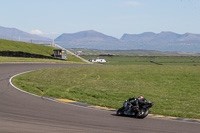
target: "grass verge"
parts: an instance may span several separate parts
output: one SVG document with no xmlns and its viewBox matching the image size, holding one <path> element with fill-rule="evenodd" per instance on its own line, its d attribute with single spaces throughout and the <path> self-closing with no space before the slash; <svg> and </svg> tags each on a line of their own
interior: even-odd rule
<svg viewBox="0 0 200 133">
<path fill-rule="evenodd" d="M 37 63 L 35 62 L 42 63 L 74 63 L 83 64 L 87 64 L 85 63 L 79 59 L 70 55 L 68 55 L 68 61 L 63 60 L 49 59 L 32 58 L 14 57 L 8 57 L 0 56 L 0 63 L 4 63 L 8 62 L 12 63 L 23 62 L 33 62 Z"/>
<path fill-rule="evenodd" d="M 39 95 L 43 94 L 48 97 L 65 98 L 82 102 L 90 104 L 97 105 L 114 108 L 118 108 L 122 106 L 123 101 L 131 97 L 142 95 L 149 100 L 155 103 L 154 107 L 151 110 L 153 114 L 157 114 L 173 116 L 179 117 L 196 118 L 200 118 L 200 91 L 199 87 L 200 79 L 200 66 L 167 66 L 145 65 L 129 65 L 125 66 L 87 66 L 77 67 L 55 68 L 40 70 L 28 73 L 18 76 L 13 79 L 13 83 L 18 87 L 26 91 Z"/>
<path fill-rule="evenodd" d="M 72 60 L 72 61 L 59 60 L 51 59 L 47 59 L 33 58 L 29 58 L 15 57 L 4 57 L 0 56 L 0 63 L 13 63 L 28 62 L 26 63 L 30 62 L 33 63 L 31 62 L 38 63 L 77 63 L 81 64 L 81 62 L 77 62 Z"/>
</svg>

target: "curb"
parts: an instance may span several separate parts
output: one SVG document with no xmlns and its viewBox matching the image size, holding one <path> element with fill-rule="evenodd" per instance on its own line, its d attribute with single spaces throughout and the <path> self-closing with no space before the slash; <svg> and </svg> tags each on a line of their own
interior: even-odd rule
<svg viewBox="0 0 200 133">
<path fill-rule="evenodd" d="M 77 105 L 86 107 L 91 108 L 97 109 L 99 110 L 112 111 L 116 112 L 117 111 L 116 109 L 104 107 L 91 105 L 89 104 L 82 103 L 75 101 L 67 99 L 60 99 L 52 98 L 53 100 L 58 101 L 62 103 L 67 103 Z M 158 115 L 154 114 L 150 114 L 146 117 L 151 118 L 155 118 L 169 120 L 175 120 L 180 121 L 191 122 L 200 124 L 200 119 L 185 118 L 177 117 L 170 116 Z"/>
<path fill-rule="evenodd" d="M 153 114 L 149 114 L 148 117 L 151 118 L 155 118 L 169 120 L 173 120 L 186 122 L 190 122 L 200 124 L 200 119 L 185 118 L 177 117 L 169 116 L 159 115 Z"/>
<path fill-rule="evenodd" d="M 85 107 L 97 109 L 111 111 L 116 111 L 116 109 L 109 108 L 105 107 L 97 106 L 92 105 L 79 102 L 67 99 L 58 99 L 54 98 L 52 99 L 60 102 L 63 102 L 73 104 Z"/>
</svg>

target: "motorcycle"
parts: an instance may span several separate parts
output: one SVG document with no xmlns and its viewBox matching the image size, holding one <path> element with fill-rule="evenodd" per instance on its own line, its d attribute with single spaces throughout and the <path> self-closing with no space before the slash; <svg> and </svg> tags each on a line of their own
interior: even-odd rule
<svg viewBox="0 0 200 133">
<path fill-rule="evenodd" d="M 134 106 L 136 105 L 136 101 L 132 102 L 132 103 L 128 100 L 126 100 L 123 104 L 123 108 L 122 106 L 119 110 L 118 108 L 116 115 L 121 116 L 125 116 L 123 115 L 129 116 L 133 116 L 133 117 L 142 119 L 146 117 L 149 113 L 149 107 L 150 109 L 153 105 L 153 103 L 149 101 L 147 101 L 146 99 L 142 102 L 138 102 L 139 107 Z"/>
</svg>

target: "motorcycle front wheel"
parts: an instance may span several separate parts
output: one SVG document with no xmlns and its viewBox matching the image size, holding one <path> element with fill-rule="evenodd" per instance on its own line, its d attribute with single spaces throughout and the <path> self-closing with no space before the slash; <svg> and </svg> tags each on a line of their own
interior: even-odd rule
<svg viewBox="0 0 200 133">
<path fill-rule="evenodd" d="M 140 109 L 140 110 L 136 116 L 138 118 L 142 119 L 146 117 L 149 113 L 149 109 L 147 108 L 144 108 Z"/>
<path fill-rule="evenodd" d="M 116 113 L 116 115 L 120 116 L 124 115 L 124 112 L 125 108 L 123 107 L 119 109 L 118 109 Z"/>
</svg>

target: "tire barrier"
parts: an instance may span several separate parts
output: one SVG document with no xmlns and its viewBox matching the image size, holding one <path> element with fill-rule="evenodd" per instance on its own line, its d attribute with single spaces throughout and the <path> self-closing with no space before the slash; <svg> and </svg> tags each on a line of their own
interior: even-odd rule
<svg viewBox="0 0 200 133">
<path fill-rule="evenodd" d="M 59 61 L 59 59 L 54 57 L 41 55 L 37 54 L 33 54 L 20 51 L 0 51 L 0 56 L 16 57 L 22 57 L 31 58 L 35 58 L 50 59 L 58 59 Z"/>
</svg>

